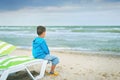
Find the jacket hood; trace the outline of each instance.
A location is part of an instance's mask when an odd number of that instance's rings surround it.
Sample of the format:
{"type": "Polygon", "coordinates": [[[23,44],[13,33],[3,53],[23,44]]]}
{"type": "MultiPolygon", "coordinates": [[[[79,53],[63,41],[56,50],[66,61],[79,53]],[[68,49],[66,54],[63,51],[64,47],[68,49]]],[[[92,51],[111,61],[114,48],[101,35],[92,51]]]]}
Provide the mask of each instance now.
{"type": "Polygon", "coordinates": [[[38,37],[34,39],[33,42],[34,46],[33,44],[33,47],[41,46],[39,45],[45,40],[42,38],[38,37]]]}

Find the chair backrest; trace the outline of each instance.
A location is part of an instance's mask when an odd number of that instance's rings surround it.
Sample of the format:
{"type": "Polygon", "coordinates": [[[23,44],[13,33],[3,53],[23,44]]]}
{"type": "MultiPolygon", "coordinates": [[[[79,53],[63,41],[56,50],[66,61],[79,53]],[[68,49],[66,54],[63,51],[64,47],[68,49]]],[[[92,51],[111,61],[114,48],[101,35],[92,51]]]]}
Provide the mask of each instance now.
{"type": "Polygon", "coordinates": [[[16,49],[16,46],[13,45],[0,40],[0,57],[5,56],[9,54],[14,50],[16,49]]]}

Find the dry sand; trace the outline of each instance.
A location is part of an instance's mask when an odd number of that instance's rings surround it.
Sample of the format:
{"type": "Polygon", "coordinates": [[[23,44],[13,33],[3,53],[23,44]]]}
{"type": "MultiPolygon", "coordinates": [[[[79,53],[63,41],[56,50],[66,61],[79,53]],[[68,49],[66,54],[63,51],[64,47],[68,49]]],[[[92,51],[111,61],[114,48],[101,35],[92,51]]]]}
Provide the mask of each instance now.
{"type": "MultiPolygon", "coordinates": [[[[45,75],[45,77],[41,80],[120,80],[120,56],[101,55],[97,55],[91,54],[93,55],[88,54],[80,53],[82,52],[69,51],[61,50],[63,51],[58,50],[56,50],[51,51],[51,54],[58,56],[60,58],[60,62],[56,69],[57,72],[59,72],[59,76],[54,77],[52,76],[45,75]]],[[[10,75],[8,80],[31,80],[27,74],[26,72],[22,71],[20,72],[19,72],[11,76],[10,75]],[[18,79],[15,79],[16,78],[18,79]]],[[[18,49],[14,51],[12,55],[17,55],[15,56],[26,55],[31,56],[31,50],[28,50],[18,49]]],[[[48,72],[50,69],[50,64],[48,64],[47,69],[48,72]]],[[[31,68],[38,70],[38,68],[37,66],[35,66],[31,68]]],[[[36,74],[37,73],[33,71],[32,73],[36,74]]]]}

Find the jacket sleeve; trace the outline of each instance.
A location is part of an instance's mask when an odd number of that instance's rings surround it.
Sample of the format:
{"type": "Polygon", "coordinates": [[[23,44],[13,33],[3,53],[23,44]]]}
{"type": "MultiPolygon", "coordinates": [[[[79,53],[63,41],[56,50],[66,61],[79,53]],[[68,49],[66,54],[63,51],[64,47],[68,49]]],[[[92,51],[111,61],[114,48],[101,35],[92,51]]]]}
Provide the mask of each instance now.
{"type": "Polygon", "coordinates": [[[43,50],[45,54],[50,54],[48,47],[45,41],[43,41],[41,45],[41,47],[43,50]]]}

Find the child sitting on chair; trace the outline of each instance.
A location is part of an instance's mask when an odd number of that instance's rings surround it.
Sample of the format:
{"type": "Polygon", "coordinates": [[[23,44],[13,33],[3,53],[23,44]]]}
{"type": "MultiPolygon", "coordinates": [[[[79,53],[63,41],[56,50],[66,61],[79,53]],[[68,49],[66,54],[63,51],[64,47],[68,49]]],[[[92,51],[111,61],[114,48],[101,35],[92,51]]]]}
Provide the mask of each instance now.
{"type": "Polygon", "coordinates": [[[38,38],[37,36],[33,41],[33,45],[31,46],[33,46],[32,51],[32,55],[33,53],[34,58],[40,59],[44,59],[52,62],[52,64],[51,69],[49,74],[52,75],[58,75],[58,73],[54,72],[56,66],[59,62],[59,61],[58,57],[51,55],[50,54],[49,48],[48,47],[44,38],[46,33],[46,28],[43,26],[38,26],[37,29],[38,38]]]}

